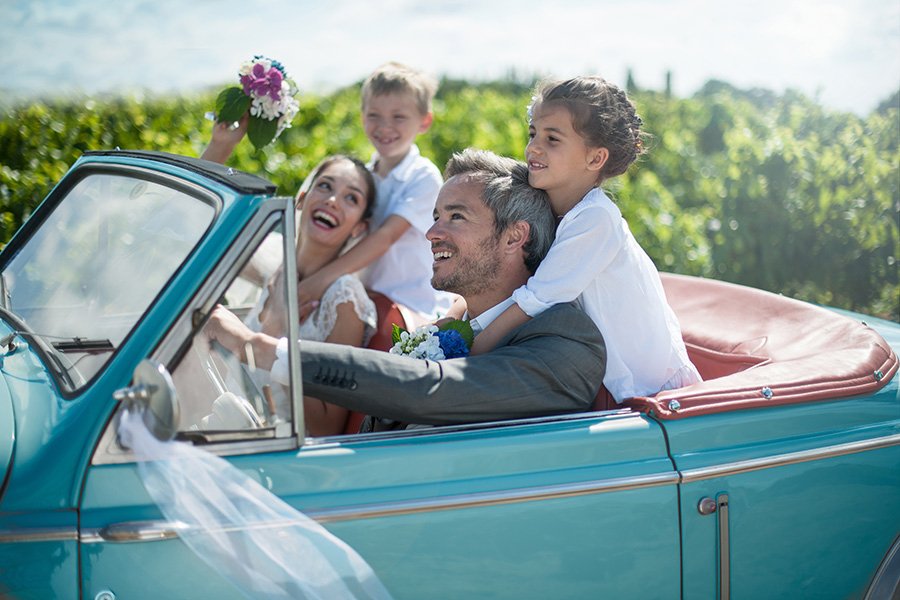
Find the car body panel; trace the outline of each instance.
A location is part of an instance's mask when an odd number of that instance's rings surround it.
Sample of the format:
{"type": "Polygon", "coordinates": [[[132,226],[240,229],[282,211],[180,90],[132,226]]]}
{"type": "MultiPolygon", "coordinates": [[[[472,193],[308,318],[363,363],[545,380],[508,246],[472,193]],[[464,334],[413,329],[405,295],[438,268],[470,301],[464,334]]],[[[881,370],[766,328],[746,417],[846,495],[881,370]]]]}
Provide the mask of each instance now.
{"type": "MultiPolygon", "coordinates": [[[[676,478],[658,425],[640,414],[613,414],[542,423],[367,441],[358,437],[352,441],[306,445],[298,451],[230,458],[232,463],[306,514],[319,519],[370,563],[396,598],[421,598],[440,590],[460,596],[491,588],[497,598],[576,597],[588,590],[601,594],[638,594],[642,588],[622,589],[623,581],[652,585],[662,598],[678,595],[678,515],[676,478]],[[648,547],[663,550],[658,572],[645,574],[640,560],[619,560],[617,556],[640,556],[648,547]]],[[[82,531],[114,522],[158,519],[131,465],[100,465],[90,468],[82,510],[82,531]],[[133,502],[133,514],[122,513],[122,506],[133,502]],[[120,483],[125,479],[131,496],[124,496],[120,483]]],[[[116,575],[118,558],[106,563],[104,552],[120,558],[137,545],[98,542],[90,547],[91,580],[108,581],[116,575]]],[[[119,590],[128,582],[116,581],[119,590]]]]}

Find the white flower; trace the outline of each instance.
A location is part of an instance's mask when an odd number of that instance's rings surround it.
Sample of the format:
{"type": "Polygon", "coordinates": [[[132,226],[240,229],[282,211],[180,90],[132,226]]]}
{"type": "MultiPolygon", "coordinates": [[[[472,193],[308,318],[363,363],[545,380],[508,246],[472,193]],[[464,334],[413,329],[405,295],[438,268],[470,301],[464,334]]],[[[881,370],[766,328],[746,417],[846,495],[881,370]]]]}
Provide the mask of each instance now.
{"type": "Polygon", "coordinates": [[[436,334],[439,328],[434,325],[426,325],[418,328],[411,333],[404,331],[400,333],[400,339],[389,351],[390,353],[420,359],[444,360],[445,356],[440,346],[440,341],[436,334]]]}

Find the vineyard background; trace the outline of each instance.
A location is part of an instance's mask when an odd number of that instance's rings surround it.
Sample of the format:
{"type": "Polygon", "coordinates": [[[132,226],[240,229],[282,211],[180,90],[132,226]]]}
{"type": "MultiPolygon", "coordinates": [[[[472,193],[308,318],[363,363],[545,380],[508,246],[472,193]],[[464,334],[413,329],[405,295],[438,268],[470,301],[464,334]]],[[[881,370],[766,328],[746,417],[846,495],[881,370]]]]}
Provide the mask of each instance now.
{"type": "MultiPolygon", "coordinates": [[[[690,98],[678,98],[667,92],[637,89],[629,77],[629,90],[652,137],[650,153],[627,173],[608,185],[635,235],[661,271],[698,275],[750,285],[809,301],[865,312],[900,322],[900,92],[887,99],[867,117],[829,110],[800,93],[737,89],[723,82],[711,81],[690,98]]],[[[199,156],[213,127],[202,115],[214,107],[215,91],[174,97],[83,98],[36,102],[5,108],[0,115],[0,242],[5,243],[77,158],[86,150],[120,148],[157,150],[199,156]]],[[[435,104],[435,125],[418,142],[423,154],[442,167],[453,152],[473,146],[522,159],[527,136],[525,113],[533,83],[511,80],[477,83],[444,79],[435,104]]],[[[372,151],[359,124],[359,83],[328,94],[301,96],[301,110],[293,125],[271,146],[259,152],[243,141],[228,164],[269,178],[283,194],[293,194],[314,164],[329,153],[348,152],[367,158],[372,151]]]]}

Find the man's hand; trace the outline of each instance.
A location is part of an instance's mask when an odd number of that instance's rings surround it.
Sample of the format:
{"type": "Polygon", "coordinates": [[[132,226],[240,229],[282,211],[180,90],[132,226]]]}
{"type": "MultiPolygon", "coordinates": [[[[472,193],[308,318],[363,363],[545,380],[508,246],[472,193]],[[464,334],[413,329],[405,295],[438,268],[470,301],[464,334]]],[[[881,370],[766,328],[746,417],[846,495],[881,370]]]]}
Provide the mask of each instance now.
{"type": "Polygon", "coordinates": [[[246,346],[251,343],[254,333],[238,317],[221,305],[217,305],[213,311],[203,331],[211,341],[217,341],[224,347],[244,361],[246,360],[246,346]]]}
{"type": "Polygon", "coordinates": [[[203,331],[211,341],[216,341],[239,358],[243,362],[247,362],[248,351],[252,352],[255,365],[269,371],[276,359],[276,347],[279,339],[262,333],[255,333],[243,323],[238,317],[221,305],[216,305],[203,331]]]}

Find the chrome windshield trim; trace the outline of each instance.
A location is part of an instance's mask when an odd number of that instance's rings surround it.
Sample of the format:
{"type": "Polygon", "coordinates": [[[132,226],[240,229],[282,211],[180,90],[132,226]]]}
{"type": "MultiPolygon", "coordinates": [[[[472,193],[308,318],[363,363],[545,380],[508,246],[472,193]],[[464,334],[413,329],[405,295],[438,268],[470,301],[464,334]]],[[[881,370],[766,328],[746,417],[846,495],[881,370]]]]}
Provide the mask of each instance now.
{"type": "Polygon", "coordinates": [[[0,544],[11,543],[74,541],[78,541],[78,534],[77,529],[70,527],[61,527],[59,528],[40,528],[26,529],[0,530],[0,544]]]}
{"type": "Polygon", "coordinates": [[[795,464],[857,453],[870,450],[900,445],[900,433],[887,436],[866,440],[841,444],[819,448],[724,464],[681,471],[682,483],[690,483],[730,475],[734,475],[768,468],[795,464]]]}
{"type": "MultiPolygon", "coordinates": [[[[438,498],[379,503],[332,509],[310,510],[303,514],[320,523],[328,523],[354,520],[397,516],[447,510],[452,510],[540,500],[544,500],[678,484],[678,475],[675,471],[640,476],[499,491],[457,495],[438,498]]],[[[145,521],[114,524],[101,529],[85,530],[80,537],[81,542],[87,544],[108,542],[117,543],[156,541],[171,539],[188,530],[186,524],[161,521],[145,521]]],[[[253,529],[283,528],[305,523],[299,520],[262,522],[246,528],[253,529]]],[[[215,531],[230,531],[230,529],[222,528],[215,531]]]]}

